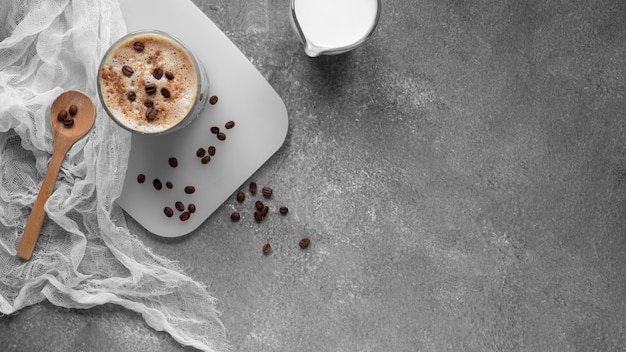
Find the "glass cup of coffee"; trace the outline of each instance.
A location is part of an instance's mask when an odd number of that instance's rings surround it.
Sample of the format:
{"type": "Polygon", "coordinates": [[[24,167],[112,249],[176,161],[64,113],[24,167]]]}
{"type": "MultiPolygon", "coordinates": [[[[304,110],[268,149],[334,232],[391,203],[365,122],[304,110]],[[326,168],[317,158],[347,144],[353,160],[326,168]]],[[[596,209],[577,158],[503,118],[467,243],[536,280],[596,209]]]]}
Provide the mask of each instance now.
{"type": "Polygon", "coordinates": [[[183,128],[196,118],[208,100],[209,82],[206,72],[200,61],[187,48],[180,40],[166,33],[155,30],[142,30],[125,35],[112,45],[105,54],[99,66],[97,82],[97,87],[100,100],[107,114],[122,127],[133,132],[146,135],[160,135],[183,128]]]}

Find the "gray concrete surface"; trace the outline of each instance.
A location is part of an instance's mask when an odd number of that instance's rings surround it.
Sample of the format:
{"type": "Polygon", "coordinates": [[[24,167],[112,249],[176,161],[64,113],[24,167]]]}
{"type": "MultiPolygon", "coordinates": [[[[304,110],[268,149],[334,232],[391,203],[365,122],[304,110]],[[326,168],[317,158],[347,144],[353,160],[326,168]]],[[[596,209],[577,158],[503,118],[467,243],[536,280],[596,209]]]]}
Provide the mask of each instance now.
{"type": "MultiPolygon", "coordinates": [[[[385,0],[380,23],[372,40],[346,56],[306,58],[288,24],[288,1],[196,1],[200,8],[217,23],[277,90],[289,108],[290,124],[287,140],[279,152],[250,179],[275,188],[273,203],[291,208],[288,217],[272,217],[259,225],[248,218],[232,224],[228,215],[239,206],[234,199],[226,202],[198,231],[177,240],[163,240],[147,233],[130,219],[130,227],[155,251],[179,262],[191,276],[207,284],[218,299],[230,341],[238,351],[624,351],[626,340],[626,4],[611,0],[569,1],[385,0]],[[302,235],[313,239],[305,252],[296,246],[302,235]],[[260,247],[268,241],[275,247],[269,256],[262,256],[260,247]]],[[[153,331],[134,313],[109,305],[84,311],[63,309],[44,303],[0,319],[2,351],[187,351],[164,333],[153,331]]]]}

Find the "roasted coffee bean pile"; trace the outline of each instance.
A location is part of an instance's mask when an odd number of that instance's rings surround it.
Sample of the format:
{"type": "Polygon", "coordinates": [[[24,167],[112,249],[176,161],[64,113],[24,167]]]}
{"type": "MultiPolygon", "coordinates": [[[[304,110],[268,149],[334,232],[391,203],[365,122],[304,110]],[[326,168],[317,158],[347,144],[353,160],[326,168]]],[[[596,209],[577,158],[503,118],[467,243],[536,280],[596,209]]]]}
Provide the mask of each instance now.
{"type": "MultiPolygon", "coordinates": [[[[209,131],[214,134],[215,134],[218,139],[218,140],[222,141],[226,140],[226,135],[220,128],[216,126],[212,126],[209,131]]],[[[231,120],[231,121],[226,122],[224,127],[228,130],[234,128],[235,126],[235,122],[231,120]]]]}
{"type": "MultiPolygon", "coordinates": [[[[269,211],[269,206],[265,204],[260,200],[256,200],[254,203],[254,209],[253,216],[256,222],[261,222],[268,215],[269,211]]],[[[272,198],[273,191],[271,187],[266,186],[262,188],[262,196],[266,199],[272,198]]],[[[246,199],[246,194],[242,191],[238,191],[235,196],[238,203],[243,203],[246,199]]],[[[257,190],[257,186],[255,182],[251,182],[248,188],[251,195],[255,195],[257,190]]],[[[288,212],[288,207],[282,206],[278,208],[278,213],[285,216],[288,212]]],[[[231,214],[231,220],[236,221],[240,220],[241,216],[240,212],[235,212],[231,214]]]]}
{"type": "Polygon", "coordinates": [[[207,148],[206,149],[202,147],[198,148],[196,152],[196,157],[200,158],[200,162],[203,164],[207,164],[211,161],[211,157],[215,156],[216,152],[216,147],[211,145],[207,148]]]}
{"type": "Polygon", "coordinates": [[[57,120],[63,124],[66,128],[69,128],[73,126],[74,122],[75,115],[77,114],[78,110],[77,106],[73,104],[72,103],[67,110],[65,109],[60,111],[57,116],[57,120]]]}
{"type": "MultiPolygon", "coordinates": [[[[169,218],[174,216],[177,210],[179,213],[179,220],[184,221],[189,220],[192,214],[196,212],[196,205],[190,202],[186,203],[182,200],[178,200],[171,206],[165,206],[163,210],[164,215],[169,218]]],[[[200,147],[195,151],[195,155],[199,158],[202,164],[208,164],[216,154],[217,150],[215,146],[211,145],[206,148],[200,147]]],[[[168,180],[164,182],[158,178],[154,178],[152,181],[153,188],[158,191],[162,191],[164,183],[167,189],[174,189],[174,183],[168,180]]],[[[187,197],[194,194],[196,191],[195,185],[187,185],[182,188],[187,197]]],[[[173,156],[167,159],[168,167],[175,168],[179,167],[179,160],[173,156]]],[[[154,72],[155,78],[164,76],[168,79],[173,79],[168,76],[169,72],[163,72],[156,68],[154,72]]],[[[140,173],[137,176],[137,182],[142,185],[146,180],[146,175],[140,173]]],[[[225,123],[224,128],[228,130],[235,126],[235,122],[231,120],[225,123]]],[[[221,139],[219,135],[220,131],[219,127],[215,126],[211,128],[211,132],[215,131],[218,139],[224,140],[226,138],[221,139]]],[[[213,96],[211,101],[217,102],[217,97],[213,96]]],[[[233,215],[232,217],[233,221],[239,220],[233,215]]],[[[135,48],[142,43],[136,42],[135,48]]],[[[69,113],[65,110],[65,117],[69,113]]],[[[150,104],[145,105],[150,108],[150,104]]]]}
{"type": "MultiPolygon", "coordinates": [[[[169,206],[165,206],[163,210],[166,217],[173,217],[175,213],[175,208],[179,213],[179,219],[182,221],[186,221],[190,219],[191,215],[196,212],[196,205],[193,203],[186,204],[180,200],[174,203],[174,209],[173,209],[169,206]]],[[[163,190],[163,181],[156,177],[152,182],[154,189],[158,191],[163,190]]],[[[168,160],[168,165],[172,168],[177,168],[179,164],[177,157],[170,157],[168,160]]],[[[191,185],[188,185],[183,188],[185,194],[191,195],[191,194],[195,193],[195,186],[191,185]]],[[[141,184],[145,182],[146,178],[145,174],[138,174],[137,178],[137,182],[141,184]]],[[[169,189],[173,189],[175,184],[171,181],[166,181],[165,186],[169,189]]]]}
{"type": "MultiPolygon", "coordinates": [[[[270,207],[268,204],[272,202],[274,192],[272,187],[266,186],[262,187],[260,194],[262,198],[253,199],[257,194],[258,186],[256,182],[250,182],[248,186],[249,201],[253,202],[253,207],[250,211],[255,222],[259,223],[263,222],[270,213],[270,207]]],[[[237,203],[242,204],[248,199],[248,196],[244,190],[240,190],[235,193],[235,199],[237,203]]],[[[236,210],[229,215],[232,222],[237,222],[241,220],[242,216],[241,212],[236,210]]],[[[310,244],[310,240],[307,236],[300,240],[298,244],[301,249],[306,249],[310,244]]],[[[277,213],[282,216],[286,216],[289,212],[288,207],[283,205],[275,209],[277,213]]],[[[263,254],[268,254],[271,250],[271,245],[267,242],[262,249],[263,254]]]]}

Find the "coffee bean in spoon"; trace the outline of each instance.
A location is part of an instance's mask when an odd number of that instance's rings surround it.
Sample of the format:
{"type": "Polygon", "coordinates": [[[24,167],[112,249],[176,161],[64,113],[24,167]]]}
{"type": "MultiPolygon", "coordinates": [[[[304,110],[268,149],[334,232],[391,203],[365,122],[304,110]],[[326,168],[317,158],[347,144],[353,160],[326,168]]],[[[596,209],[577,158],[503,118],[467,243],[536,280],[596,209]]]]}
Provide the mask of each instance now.
{"type": "Polygon", "coordinates": [[[74,119],[70,117],[67,118],[62,121],[62,122],[65,127],[70,127],[74,125],[74,119]]]}
{"type": "Polygon", "coordinates": [[[58,113],[57,117],[58,121],[62,122],[63,121],[68,117],[68,113],[67,110],[62,110],[58,113]]]}

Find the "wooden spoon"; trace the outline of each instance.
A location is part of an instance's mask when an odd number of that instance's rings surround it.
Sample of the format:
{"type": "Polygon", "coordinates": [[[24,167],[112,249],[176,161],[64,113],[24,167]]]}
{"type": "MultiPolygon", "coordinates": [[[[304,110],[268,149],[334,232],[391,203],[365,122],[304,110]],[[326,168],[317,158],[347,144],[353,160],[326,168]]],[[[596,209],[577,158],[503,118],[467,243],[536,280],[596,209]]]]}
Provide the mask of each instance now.
{"type": "Polygon", "coordinates": [[[75,90],[68,90],[59,95],[52,104],[50,111],[50,115],[54,141],[53,150],[49,165],[25,228],[17,251],[17,256],[28,261],[31,257],[46,215],[44,207],[54,188],[62,161],[72,145],[84,136],[94,125],[96,113],[94,104],[91,98],[83,92],[75,90]],[[67,118],[73,118],[73,124],[59,120],[59,115],[64,109],[67,113],[67,118]],[[70,108],[73,104],[76,108],[75,116],[70,114],[70,108]]]}

